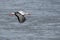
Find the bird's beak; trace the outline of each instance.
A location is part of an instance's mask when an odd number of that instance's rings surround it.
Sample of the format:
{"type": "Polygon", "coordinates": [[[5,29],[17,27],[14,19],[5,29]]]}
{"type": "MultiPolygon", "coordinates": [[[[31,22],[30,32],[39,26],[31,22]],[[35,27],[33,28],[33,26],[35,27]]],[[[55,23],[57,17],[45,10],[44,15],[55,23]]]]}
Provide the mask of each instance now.
{"type": "Polygon", "coordinates": [[[13,16],[14,14],[15,13],[10,13],[9,16],[13,16]]]}

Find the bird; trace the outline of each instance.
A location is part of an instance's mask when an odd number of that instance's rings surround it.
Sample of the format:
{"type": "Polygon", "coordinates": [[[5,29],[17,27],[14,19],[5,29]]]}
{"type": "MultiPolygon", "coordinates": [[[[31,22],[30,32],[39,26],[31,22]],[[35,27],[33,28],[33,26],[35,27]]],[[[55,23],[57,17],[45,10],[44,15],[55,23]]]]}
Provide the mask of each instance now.
{"type": "Polygon", "coordinates": [[[10,14],[8,15],[15,15],[17,18],[19,22],[19,23],[23,23],[27,20],[26,19],[25,15],[32,15],[29,13],[25,13],[25,12],[20,10],[20,11],[13,12],[10,14]]]}

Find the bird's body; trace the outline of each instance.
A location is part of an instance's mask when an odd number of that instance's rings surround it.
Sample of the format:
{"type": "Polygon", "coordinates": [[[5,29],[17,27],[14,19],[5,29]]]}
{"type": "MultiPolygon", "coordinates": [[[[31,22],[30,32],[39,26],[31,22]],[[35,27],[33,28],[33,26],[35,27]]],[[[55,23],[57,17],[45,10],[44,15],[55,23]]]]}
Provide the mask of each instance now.
{"type": "Polygon", "coordinates": [[[25,22],[26,18],[25,19],[24,15],[22,15],[18,12],[15,12],[15,16],[17,17],[19,22],[21,23],[25,22]]]}

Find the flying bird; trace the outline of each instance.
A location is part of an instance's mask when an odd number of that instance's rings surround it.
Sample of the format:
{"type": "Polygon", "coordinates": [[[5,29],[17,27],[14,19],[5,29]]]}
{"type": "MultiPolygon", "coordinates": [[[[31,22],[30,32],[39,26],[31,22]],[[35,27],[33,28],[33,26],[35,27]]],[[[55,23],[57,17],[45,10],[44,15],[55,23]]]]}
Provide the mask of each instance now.
{"type": "Polygon", "coordinates": [[[31,15],[28,13],[26,13],[22,11],[16,11],[18,12],[13,12],[10,14],[8,15],[15,15],[20,23],[24,23],[26,20],[25,14],[26,15],[31,15]]]}

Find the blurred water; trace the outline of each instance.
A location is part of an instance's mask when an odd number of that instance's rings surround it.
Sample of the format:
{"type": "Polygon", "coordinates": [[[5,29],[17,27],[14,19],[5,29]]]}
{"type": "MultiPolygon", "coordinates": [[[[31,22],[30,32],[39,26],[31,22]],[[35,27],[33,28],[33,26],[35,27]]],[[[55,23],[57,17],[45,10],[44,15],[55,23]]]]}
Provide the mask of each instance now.
{"type": "Polygon", "coordinates": [[[60,40],[60,0],[0,0],[0,15],[1,13],[0,18],[0,40],[60,40]],[[12,12],[19,11],[19,10],[23,10],[24,11],[29,12],[33,15],[29,16],[26,16],[27,19],[26,22],[22,23],[22,24],[18,22],[17,18],[15,16],[11,16],[13,17],[6,15],[2,15],[4,14],[8,14],[12,12]]]}

